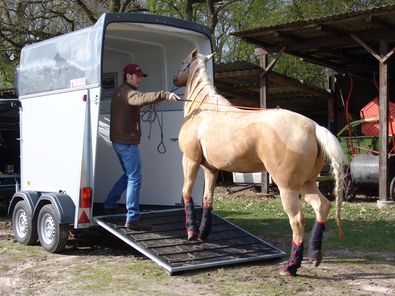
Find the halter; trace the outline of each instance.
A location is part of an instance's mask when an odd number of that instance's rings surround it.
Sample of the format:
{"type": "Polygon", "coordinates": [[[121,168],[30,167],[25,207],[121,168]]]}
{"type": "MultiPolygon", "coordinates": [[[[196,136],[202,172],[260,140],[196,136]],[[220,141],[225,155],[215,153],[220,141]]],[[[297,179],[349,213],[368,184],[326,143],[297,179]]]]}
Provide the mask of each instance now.
{"type": "Polygon", "coordinates": [[[192,62],[198,57],[196,56],[194,57],[193,57],[189,63],[182,69],[180,69],[177,73],[177,78],[180,77],[180,73],[184,73],[188,68],[188,71],[190,67],[192,62]]]}

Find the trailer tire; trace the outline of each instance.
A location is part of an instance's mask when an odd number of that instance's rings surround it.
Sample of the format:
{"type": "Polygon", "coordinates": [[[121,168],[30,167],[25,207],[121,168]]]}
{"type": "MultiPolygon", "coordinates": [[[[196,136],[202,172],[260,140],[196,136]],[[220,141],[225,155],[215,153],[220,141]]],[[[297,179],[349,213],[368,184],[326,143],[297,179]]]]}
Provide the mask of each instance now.
{"type": "Polygon", "coordinates": [[[47,251],[51,253],[55,253],[63,251],[65,247],[68,240],[68,224],[60,224],[60,219],[58,213],[52,204],[47,204],[41,208],[38,216],[37,223],[37,227],[39,240],[43,248],[47,251]]]}
{"type": "Polygon", "coordinates": [[[16,241],[22,244],[27,245],[32,245],[37,243],[38,237],[36,223],[34,223],[30,214],[29,208],[25,200],[19,200],[16,204],[13,210],[12,215],[12,225],[13,231],[16,241]]]}

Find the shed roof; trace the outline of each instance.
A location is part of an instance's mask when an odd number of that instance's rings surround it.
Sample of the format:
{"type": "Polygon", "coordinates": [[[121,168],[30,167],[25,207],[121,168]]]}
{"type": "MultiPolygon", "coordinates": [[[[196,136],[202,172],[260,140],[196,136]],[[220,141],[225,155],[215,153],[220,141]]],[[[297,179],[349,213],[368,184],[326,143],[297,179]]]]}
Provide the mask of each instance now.
{"type": "Polygon", "coordinates": [[[285,52],[300,57],[309,62],[331,68],[341,73],[366,73],[378,70],[377,60],[355,40],[360,39],[378,54],[380,40],[388,39],[388,51],[395,46],[395,5],[387,5],[365,10],[338,14],[320,18],[316,18],[277,25],[232,33],[248,42],[261,46],[270,53],[278,52],[285,46],[285,52]]]}
{"type": "MultiPolygon", "coordinates": [[[[268,80],[268,95],[267,108],[279,107],[292,110],[313,118],[323,116],[327,113],[327,100],[330,95],[327,91],[286,76],[273,71],[266,73],[268,80]]],[[[238,105],[255,107],[259,107],[260,83],[260,74],[262,70],[260,66],[244,61],[236,61],[238,62],[216,64],[215,79],[215,86],[220,93],[228,98],[234,105],[238,105]]]]}

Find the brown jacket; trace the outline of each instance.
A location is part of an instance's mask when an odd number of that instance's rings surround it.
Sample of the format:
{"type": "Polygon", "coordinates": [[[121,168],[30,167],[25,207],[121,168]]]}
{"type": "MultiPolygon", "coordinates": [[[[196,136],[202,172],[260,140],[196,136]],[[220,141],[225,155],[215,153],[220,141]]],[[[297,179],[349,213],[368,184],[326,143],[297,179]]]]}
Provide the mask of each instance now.
{"type": "Polygon", "coordinates": [[[168,98],[171,93],[162,91],[156,92],[148,92],[144,93],[139,91],[133,86],[125,82],[115,90],[112,98],[111,107],[110,132],[110,138],[112,142],[119,144],[139,144],[141,135],[140,118],[140,106],[148,105],[168,98]]]}

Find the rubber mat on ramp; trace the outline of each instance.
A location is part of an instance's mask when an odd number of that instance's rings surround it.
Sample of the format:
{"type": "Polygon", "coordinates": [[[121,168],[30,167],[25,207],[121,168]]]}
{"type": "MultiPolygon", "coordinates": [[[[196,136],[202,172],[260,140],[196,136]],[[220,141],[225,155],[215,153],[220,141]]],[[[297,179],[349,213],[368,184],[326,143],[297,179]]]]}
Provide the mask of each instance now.
{"type": "MultiPolygon", "coordinates": [[[[212,218],[212,231],[207,241],[203,243],[198,241],[188,241],[184,227],[185,219],[184,209],[177,209],[153,211],[142,214],[145,222],[152,225],[152,231],[142,231],[130,230],[124,227],[125,215],[99,216],[94,218],[95,222],[164,268],[168,274],[172,275],[177,273],[205,268],[214,267],[279,258],[283,256],[284,252],[245,230],[213,213],[212,218]]],[[[197,218],[201,216],[201,207],[196,209],[197,218]]]]}

